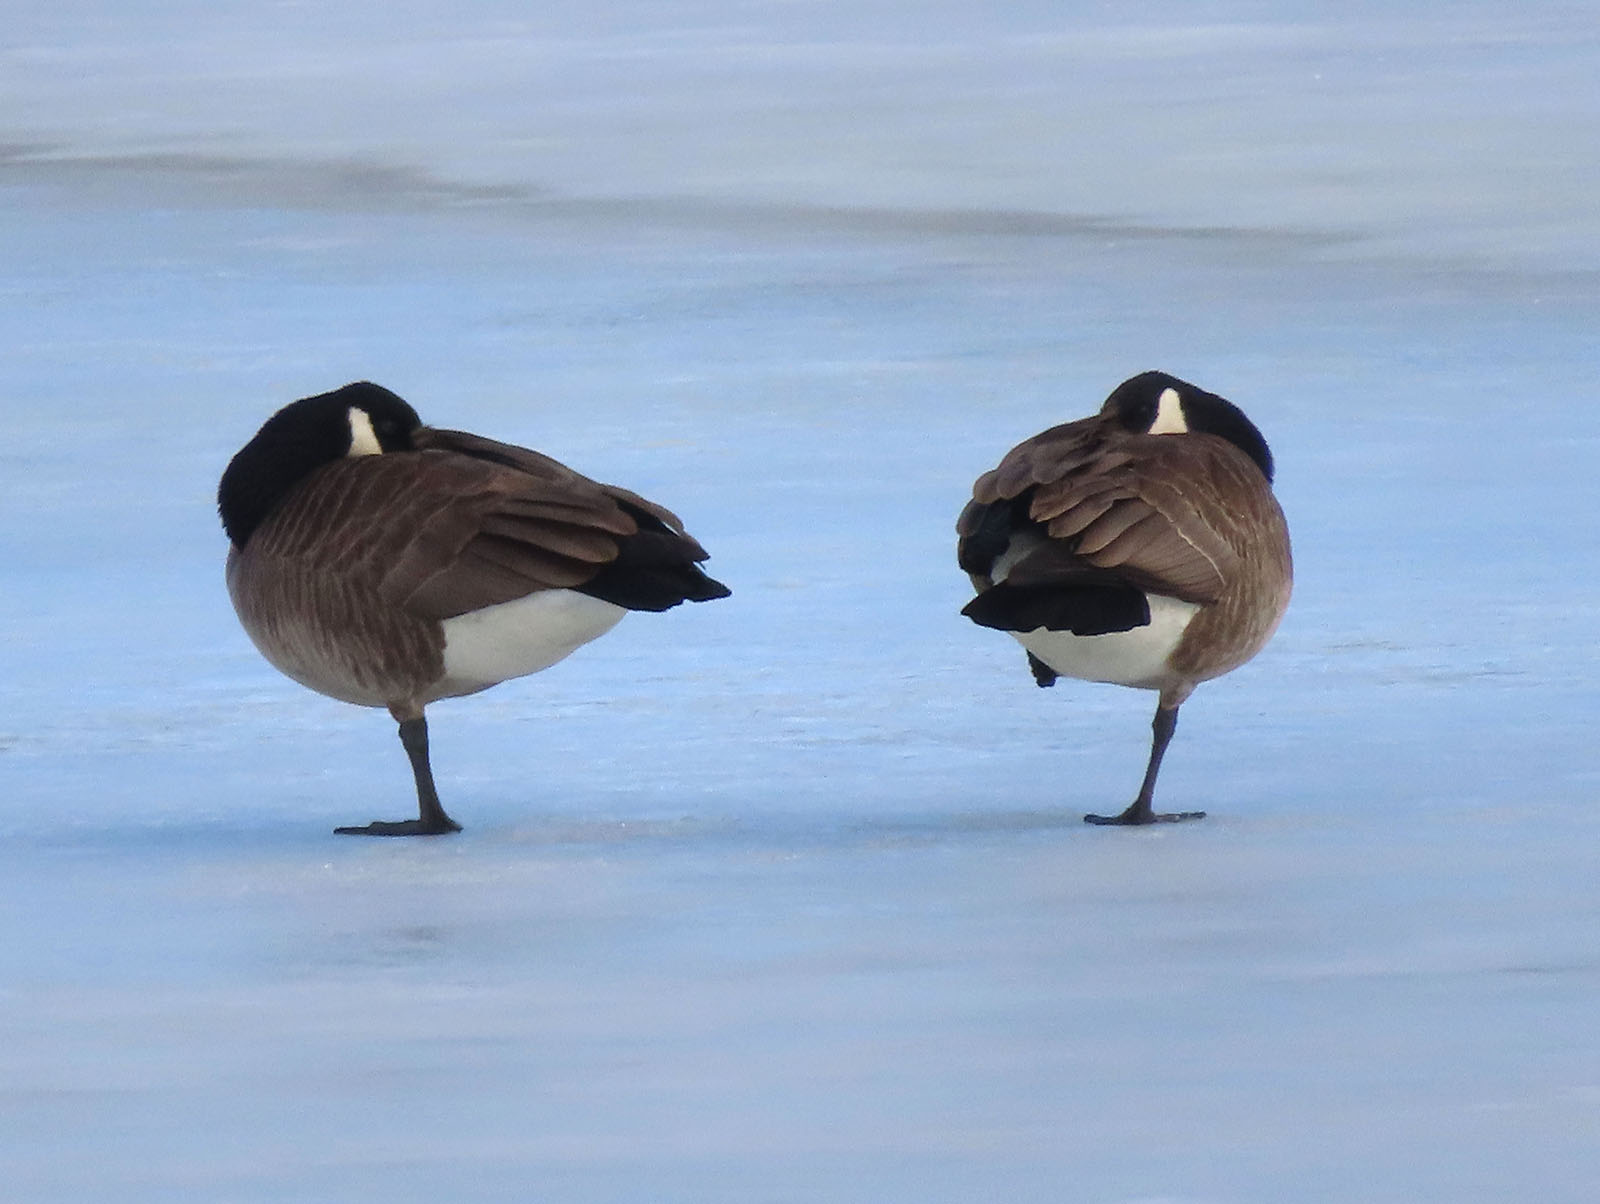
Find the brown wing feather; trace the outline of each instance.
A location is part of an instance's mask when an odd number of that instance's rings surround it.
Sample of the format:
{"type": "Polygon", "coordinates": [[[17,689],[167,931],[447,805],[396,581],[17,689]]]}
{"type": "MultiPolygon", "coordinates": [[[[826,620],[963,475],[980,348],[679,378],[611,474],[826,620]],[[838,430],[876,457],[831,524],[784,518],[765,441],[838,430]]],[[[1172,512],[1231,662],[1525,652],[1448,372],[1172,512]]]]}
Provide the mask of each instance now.
{"type": "MultiPolygon", "coordinates": [[[[547,482],[553,487],[548,501],[569,505],[594,504],[608,499],[611,513],[620,515],[625,507],[634,508],[662,522],[679,535],[685,534],[682,522],[674,512],[624,488],[597,482],[538,452],[465,432],[425,427],[415,433],[414,441],[418,449],[453,451],[478,459],[511,467],[535,480],[547,482]]],[[[632,534],[636,526],[627,529],[611,528],[618,535],[632,534]]],[[[621,521],[631,522],[624,513],[621,521]]]]}
{"type": "Polygon", "coordinates": [[[1077,533],[1076,550],[1086,559],[1109,566],[1126,560],[1129,541],[1123,538],[1134,528],[1157,514],[1145,499],[1134,496],[1126,498],[1100,499],[1105,505],[1095,504],[1102,512],[1077,533]],[[1108,556],[1105,550],[1115,543],[1119,545],[1120,559],[1114,554],[1108,556]],[[1105,558],[1101,561],[1095,561],[1096,554],[1105,558]]]}
{"type": "Polygon", "coordinates": [[[451,441],[481,445],[493,442],[447,432],[451,439],[418,438],[426,450],[342,459],[317,471],[298,488],[251,540],[273,554],[337,569],[341,577],[369,582],[378,595],[418,618],[442,619],[544,590],[582,585],[618,555],[619,540],[638,531],[638,523],[610,490],[535,452],[497,444],[507,452],[486,458],[448,448],[451,441]],[[369,522],[373,512],[385,516],[381,525],[369,522]]]}
{"type": "Polygon", "coordinates": [[[456,451],[475,458],[505,464],[534,479],[548,482],[551,493],[541,500],[529,492],[509,505],[530,516],[560,519],[559,507],[575,507],[582,511],[582,525],[594,526],[623,537],[635,533],[639,528],[632,511],[659,522],[682,540],[693,561],[707,560],[705,549],[685,529],[682,520],[671,510],[623,487],[593,481],[551,458],[533,450],[464,432],[435,428],[423,428],[414,435],[417,448],[456,451]]]}
{"type": "Polygon", "coordinates": [[[496,537],[514,545],[539,547],[566,558],[592,564],[603,564],[614,557],[617,539],[612,532],[565,518],[560,521],[532,520],[525,516],[491,511],[481,520],[481,537],[496,537]]]}
{"type": "Polygon", "coordinates": [[[503,538],[518,539],[543,552],[558,554],[587,567],[576,582],[566,573],[558,584],[573,586],[630,609],[660,610],[687,600],[707,600],[728,595],[726,587],[706,576],[697,566],[709,557],[701,544],[686,532],[675,513],[629,490],[591,480],[538,452],[463,432],[423,428],[413,436],[417,447],[499,467],[516,475],[520,487],[499,503],[491,530],[503,538]]]}
{"type": "Polygon", "coordinates": [[[984,506],[1028,493],[1028,517],[1042,524],[1050,539],[1012,568],[1007,580],[1039,584],[1081,576],[1085,571],[1110,570],[1140,588],[1197,603],[1215,603],[1241,565],[1242,529],[1220,504],[1197,508],[1195,498],[1206,493],[1227,493],[1228,480],[1246,457],[1226,441],[1207,435],[1132,435],[1096,417],[1053,428],[1015,447],[994,471],[980,478],[957,530],[965,537],[976,531],[984,506]]]}

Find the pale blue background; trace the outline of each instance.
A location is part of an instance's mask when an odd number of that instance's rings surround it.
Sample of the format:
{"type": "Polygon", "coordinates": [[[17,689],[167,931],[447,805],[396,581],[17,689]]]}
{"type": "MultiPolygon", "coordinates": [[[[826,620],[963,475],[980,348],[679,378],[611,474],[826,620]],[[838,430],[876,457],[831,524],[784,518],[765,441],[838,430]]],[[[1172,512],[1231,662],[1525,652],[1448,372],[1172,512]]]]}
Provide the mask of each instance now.
{"type": "Polygon", "coordinates": [[[1589,4],[1015,4],[805,2],[576,4],[24,2],[0,31],[0,786],[0,1181],[11,1200],[806,1202],[1588,1202],[1600,1197],[1600,782],[1594,751],[1600,278],[1600,26],[1589,4]],[[433,710],[435,768],[462,837],[424,843],[335,840],[332,826],[406,813],[410,778],[388,717],[308,695],[259,660],[227,608],[212,491],[225,460],[278,404],[361,376],[398,389],[431,421],[527,443],[678,509],[736,592],[731,602],[636,618],[547,674],[433,710]],[[1159,366],[1243,404],[1272,442],[1297,549],[1297,598],[1275,643],[1186,706],[1162,796],[1213,818],[1163,832],[1086,831],[1077,816],[1131,798],[1147,750],[1150,695],[1076,683],[1038,692],[1012,642],[965,622],[951,526],[971,480],[1022,436],[1093,409],[1122,377],[1159,366]]]}

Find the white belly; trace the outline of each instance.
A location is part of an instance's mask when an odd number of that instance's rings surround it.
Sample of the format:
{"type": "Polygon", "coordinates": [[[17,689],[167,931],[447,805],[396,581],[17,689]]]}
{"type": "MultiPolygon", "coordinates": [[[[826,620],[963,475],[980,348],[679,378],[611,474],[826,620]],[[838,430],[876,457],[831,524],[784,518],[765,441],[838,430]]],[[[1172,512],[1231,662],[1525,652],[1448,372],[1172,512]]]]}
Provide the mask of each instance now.
{"type": "Polygon", "coordinates": [[[548,590],[443,621],[445,678],[431,694],[436,698],[472,693],[505,680],[530,674],[551,666],[616,625],[627,612],[623,607],[571,590],[548,590]]]}
{"type": "Polygon", "coordinates": [[[1027,633],[1012,633],[1027,650],[1061,675],[1084,680],[1159,690],[1169,673],[1167,662],[1199,606],[1161,595],[1148,595],[1151,617],[1150,624],[1127,631],[1091,636],[1077,636],[1067,632],[1055,632],[1042,628],[1027,633]]]}

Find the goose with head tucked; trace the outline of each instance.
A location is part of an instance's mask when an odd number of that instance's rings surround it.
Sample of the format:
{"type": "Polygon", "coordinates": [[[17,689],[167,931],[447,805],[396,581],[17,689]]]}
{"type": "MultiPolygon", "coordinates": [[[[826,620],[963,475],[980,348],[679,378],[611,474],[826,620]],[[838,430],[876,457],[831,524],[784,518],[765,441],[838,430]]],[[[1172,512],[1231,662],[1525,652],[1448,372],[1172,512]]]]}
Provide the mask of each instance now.
{"type": "Polygon", "coordinates": [[[1126,825],[1201,818],[1205,812],[1156,813],[1152,804],[1155,782],[1181,706],[1199,684],[1240,667],[1264,647],[1285,613],[1293,581],[1288,525],[1272,491],[1273,459],[1263,436],[1238,407],[1221,397],[1162,372],[1143,372],[1115,388],[1097,415],[1049,429],[1012,449],[996,468],[979,477],[958,522],[958,560],[979,592],[962,612],[981,625],[1010,633],[1022,644],[1037,685],[1052,686],[1059,675],[1158,691],[1151,750],[1142,786],[1132,804],[1116,815],[1085,815],[1088,823],[1126,825]]]}
{"type": "Polygon", "coordinates": [[[275,413],[232,459],[219,483],[219,510],[230,545],[226,569],[227,589],[243,628],[266,659],[288,677],[320,693],[355,704],[389,709],[416,780],[418,818],[336,829],[350,835],[436,835],[460,830],[439,801],[430,764],[425,707],[439,699],[461,696],[549,667],[610,629],[630,611],[664,611],[683,602],[720,599],[731,592],[699,567],[708,555],[672,512],[625,489],[598,483],[537,452],[471,434],[425,426],[408,403],[378,384],[361,382],[292,403],[275,413]]]}

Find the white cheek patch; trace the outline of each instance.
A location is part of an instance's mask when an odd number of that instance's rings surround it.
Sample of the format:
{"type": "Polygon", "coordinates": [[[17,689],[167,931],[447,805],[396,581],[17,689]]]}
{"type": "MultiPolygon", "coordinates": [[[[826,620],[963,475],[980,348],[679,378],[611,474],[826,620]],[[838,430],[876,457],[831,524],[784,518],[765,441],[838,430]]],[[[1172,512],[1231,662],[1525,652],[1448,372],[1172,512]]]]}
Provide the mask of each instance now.
{"type": "Polygon", "coordinates": [[[358,407],[351,406],[347,415],[351,433],[351,444],[347,456],[378,455],[383,450],[373,427],[371,419],[366,411],[358,407]]]}
{"type": "Polygon", "coordinates": [[[1148,432],[1153,435],[1183,433],[1187,433],[1189,429],[1183,411],[1179,394],[1170,387],[1163,390],[1158,400],[1158,407],[1155,420],[1148,432]]]}

